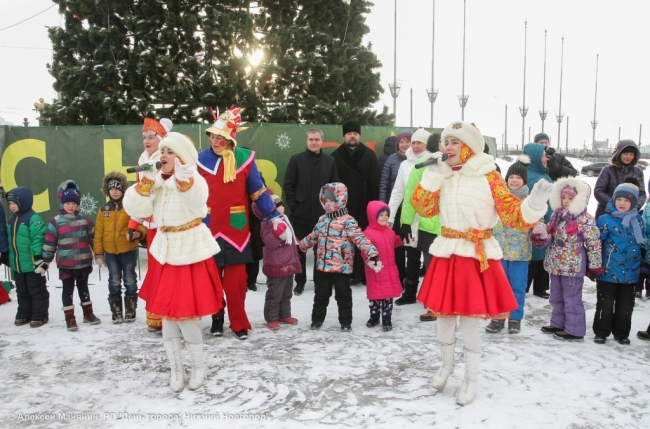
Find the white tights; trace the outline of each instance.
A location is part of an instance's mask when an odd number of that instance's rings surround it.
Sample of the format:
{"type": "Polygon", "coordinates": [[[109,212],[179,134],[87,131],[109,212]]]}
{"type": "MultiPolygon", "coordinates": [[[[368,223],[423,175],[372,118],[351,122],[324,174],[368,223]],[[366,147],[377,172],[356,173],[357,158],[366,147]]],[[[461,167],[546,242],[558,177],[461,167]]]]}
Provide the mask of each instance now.
{"type": "MultiPolygon", "coordinates": [[[[464,317],[460,316],[460,328],[463,338],[464,348],[476,353],[481,353],[482,349],[481,341],[479,333],[479,318],[464,317]]],[[[455,343],[455,337],[456,317],[438,317],[437,322],[437,339],[440,343],[449,344],[455,343]]]]}
{"type": "Polygon", "coordinates": [[[178,338],[183,337],[187,343],[194,344],[202,344],[203,340],[201,330],[197,322],[189,320],[176,322],[167,319],[163,319],[162,324],[162,328],[163,340],[170,340],[174,338],[178,338]]]}

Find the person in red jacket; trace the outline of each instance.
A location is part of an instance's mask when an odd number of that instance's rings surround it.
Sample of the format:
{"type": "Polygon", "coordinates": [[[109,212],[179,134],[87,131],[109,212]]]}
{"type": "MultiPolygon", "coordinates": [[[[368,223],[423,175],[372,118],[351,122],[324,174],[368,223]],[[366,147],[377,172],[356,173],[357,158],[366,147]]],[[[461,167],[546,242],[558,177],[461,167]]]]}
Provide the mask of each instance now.
{"type": "MultiPolygon", "coordinates": [[[[245,301],[247,285],[246,263],[253,261],[250,241],[249,214],[249,196],[256,205],[263,217],[272,223],[276,235],[291,244],[291,234],[268,194],[255,164],[255,152],[237,146],[236,136],[241,120],[240,114],[242,110],[233,106],[219,116],[215,115],[215,124],[205,131],[210,139],[210,148],[200,153],[197,164],[201,175],[207,182],[209,187],[208,206],[208,216],[204,219],[222,251],[214,256],[225,294],[230,322],[230,328],[240,340],[248,339],[248,331],[252,329],[245,310],[245,301]]],[[[211,333],[216,336],[223,336],[224,310],[212,316],[211,333]]]]}

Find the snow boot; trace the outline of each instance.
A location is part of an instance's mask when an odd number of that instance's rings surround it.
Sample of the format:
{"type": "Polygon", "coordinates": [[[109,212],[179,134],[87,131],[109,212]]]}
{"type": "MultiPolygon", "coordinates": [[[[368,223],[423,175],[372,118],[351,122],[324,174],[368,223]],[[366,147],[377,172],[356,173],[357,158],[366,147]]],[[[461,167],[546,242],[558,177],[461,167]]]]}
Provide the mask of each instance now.
{"type": "Polygon", "coordinates": [[[83,322],[85,323],[89,323],[92,325],[100,324],[101,320],[94,315],[92,305],[92,301],[87,301],[89,302],[83,303],[81,304],[83,312],[83,322]]]}
{"type": "Polygon", "coordinates": [[[31,321],[31,319],[17,318],[14,323],[15,326],[23,326],[30,323],[31,321]]]}
{"type": "Polygon", "coordinates": [[[420,321],[426,322],[429,321],[435,321],[437,320],[437,316],[435,316],[435,313],[430,310],[427,310],[427,312],[419,316],[420,321]]]}
{"type": "Polygon", "coordinates": [[[504,329],[505,324],[505,320],[492,320],[489,325],[485,328],[486,332],[491,333],[497,333],[504,329]]]}
{"type": "Polygon", "coordinates": [[[110,309],[112,313],[112,320],[113,324],[120,324],[124,322],[123,314],[123,310],[122,299],[121,297],[117,298],[108,300],[110,309]]]}
{"type": "Polygon", "coordinates": [[[366,325],[368,328],[372,328],[378,325],[379,325],[380,321],[379,318],[373,319],[375,318],[371,318],[367,321],[366,325]]]}
{"type": "Polygon", "coordinates": [[[125,314],[124,321],[127,323],[131,323],[135,322],[136,317],[136,313],[138,298],[137,296],[125,296],[124,299],[125,314]]]}
{"type": "Polygon", "coordinates": [[[392,322],[390,321],[383,321],[382,324],[382,328],[384,332],[387,332],[392,331],[392,322]]]}
{"type": "Polygon", "coordinates": [[[223,336],[224,314],[221,312],[214,315],[212,315],[212,324],[210,332],[212,333],[212,335],[220,337],[223,336]]]}
{"type": "Polygon", "coordinates": [[[455,343],[447,344],[438,341],[439,348],[440,346],[442,362],[440,367],[432,379],[431,384],[434,389],[441,390],[446,384],[449,377],[453,372],[454,368],[454,355],[455,343]]]}
{"type": "Polygon", "coordinates": [[[77,331],[78,331],[78,327],[76,321],[76,319],[74,313],[74,305],[70,305],[72,306],[62,307],[63,312],[64,311],[67,330],[72,332],[77,331]]]}
{"type": "Polygon", "coordinates": [[[181,338],[173,338],[163,341],[164,347],[167,353],[168,358],[170,362],[171,376],[170,387],[172,391],[179,392],[183,390],[185,385],[184,382],[184,369],[181,356],[181,338]]]}
{"type": "Polygon", "coordinates": [[[305,284],[306,283],[297,283],[293,291],[294,295],[296,296],[300,296],[304,292],[305,284]]]}
{"type": "Polygon", "coordinates": [[[509,319],[508,322],[508,333],[511,334],[515,334],[520,333],[521,329],[521,321],[519,320],[515,320],[509,319]]]}
{"type": "Polygon", "coordinates": [[[403,305],[412,304],[416,304],[416,296],[418,284],[417,282],[414,282],[408,279],[404,279],[403,286],[404,284],[404,292],[400,298],[395,301],[395,305],[399,306],[403,305]]]}
{"type": "Polygon", "coordinates": [[[187,344],[190,352],[191,358],[191,371],[190,378],[188,384],[188,388],[191,390],[195,390],[202,386],[205,376],[206,372],[206,368],[204,362],[203,343],[195,344],[187,344]]]}
{"type": "Polygon", "coordinates": [[[463,406],[472,402],[475,397],[478,385],[478,372],[481,355],[481,353],[477,353],[465,348],[464,347],[465,362],[466,368],[461,388],[457,396],[457,404],[463,406]]]}

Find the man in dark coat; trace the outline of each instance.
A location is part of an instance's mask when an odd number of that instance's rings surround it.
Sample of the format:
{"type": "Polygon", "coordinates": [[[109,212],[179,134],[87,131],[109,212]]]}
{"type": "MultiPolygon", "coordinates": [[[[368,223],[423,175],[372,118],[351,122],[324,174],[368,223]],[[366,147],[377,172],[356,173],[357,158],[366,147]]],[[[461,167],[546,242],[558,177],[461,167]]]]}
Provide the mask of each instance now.
{"type": "MultiPolygon", "coordinates": [[[[379,179],[377,157],[374,152],[361,143],[361,127],[359,123],[353,122],[348,122],[343,125],[344,144],[331,153],[335,160],[340,182],[344,183],[348,190],[348,202],[347,207],[349,214],[355,218],[363,231],[368,225],[366,208],[369,201],[378,200],[379,188],[378,177],[379,179]]],[[[352,279],[365,281],[364,265],[360,252],[356,252],[352,279]]]]}
{"type": "MultiPolygon", "coordinates": [[[[320,203],[319,196],[322,186],[328,183],[335,182],[339,180],[335,161],[333,157],[322,152],[322,148],[324,135],[321,129],[309,129],[307,133],[307,150],[291,157],[284,175],[284,197],[291,211],[289,218],[297,238],[301,240],[311,232],[319,219],[325,212],[320,203]]],[[[302,295],[306,281],[306,258],[305,253],[299,251],[302,272],[295,275],[296,286],[294,290],[294,295],[302,295]]],[[[314,267],[314,278],[318,274],[314,267]]],[[[316,253],[316,246],[314,246],[314,256],[316,253]]]]}
{"type": "Polygon", "coordinates": [[[536,143],[544,144],[547,148],[546,153],[548,161],[547,164],[549,178],[550,177],[554,183],[561,177],[576,177],[578,172],[566,158],[561,154],[554,151],[556,150],[550,147],[550,139],[548,135],[544,133],[540,133],[535,136],[534,141],[536,143]]]}

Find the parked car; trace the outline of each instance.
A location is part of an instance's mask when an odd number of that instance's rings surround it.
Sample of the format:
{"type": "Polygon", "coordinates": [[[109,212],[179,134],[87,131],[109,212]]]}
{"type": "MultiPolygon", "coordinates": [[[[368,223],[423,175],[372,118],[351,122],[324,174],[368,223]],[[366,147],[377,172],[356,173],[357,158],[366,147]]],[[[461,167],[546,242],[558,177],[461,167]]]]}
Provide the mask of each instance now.
{"type": "Polygon", "coordinates": [[[645,160],[639,160],[637,164],[637,168],[638,166],[641,170],[645,170],[648,165],[648,162],[645,160]]]}
{"type": "Polygon", "coordinates": [[[581,174],[585,175],[589,177],[598,176],[604,167],[611,164],[608,162],[597,162],[599,163],[595,163],[582,167],[581,172],[581,174]]]}

